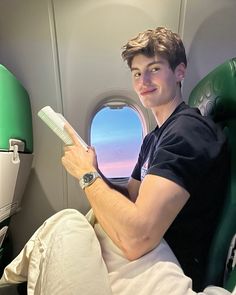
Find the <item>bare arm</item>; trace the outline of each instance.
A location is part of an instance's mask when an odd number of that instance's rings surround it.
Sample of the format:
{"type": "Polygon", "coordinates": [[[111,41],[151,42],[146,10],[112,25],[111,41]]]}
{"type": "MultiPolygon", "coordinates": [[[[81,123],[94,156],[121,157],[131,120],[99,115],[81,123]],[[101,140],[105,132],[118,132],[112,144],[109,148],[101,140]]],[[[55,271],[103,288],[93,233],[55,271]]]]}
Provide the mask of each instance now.
{"type": "Polygon", "coordinates": [[[94,184],[85,190],[88,199],[99,222],[113,241],[124,253],[127,258],[131,260],[136,259],[147,253],[160,243],[161,239],[168,228],[187,201],[189,196],[188,192],[170,180],[157,176],[151,175],[147,175],[141,184],[139,193],[135,204],[116,191],[109,189],[101,179],[97,179],[94,184]]]}
{"type": "MultiPolygon", "coordinates": [[[[122,194],[105,183],[103,179],[99,178],[90,186],[85,189],[86,195],[92,207],[98,221],[106,232],[117,246],[121,249],[126,257],[131,260],[136,259],[153,249],[157,245],[159,244],[161,239],[168,228],[187,201],[189,197],[189,193],[184,189],[175,183],[167,179],[153,175],[147,175],[141,183],[137,180],[131,179],[128,185],[128,191],[133,202],[128,199],[122,194]]],[[[87,172],[96,170],[96,155],[91,148],[87,153],[74,138],[75,145],[65,149],[65,155],[62,159],[63,164],[69,173],[78,179],[87,172]]]]}
{"type": "Polygon", "coordinates": [[[135,202],[139,193],[140,186],[141,182],[131,177],[129,180],[127,187],[127,189],[129,193],[129,199],[133,202],[135,202]]]}

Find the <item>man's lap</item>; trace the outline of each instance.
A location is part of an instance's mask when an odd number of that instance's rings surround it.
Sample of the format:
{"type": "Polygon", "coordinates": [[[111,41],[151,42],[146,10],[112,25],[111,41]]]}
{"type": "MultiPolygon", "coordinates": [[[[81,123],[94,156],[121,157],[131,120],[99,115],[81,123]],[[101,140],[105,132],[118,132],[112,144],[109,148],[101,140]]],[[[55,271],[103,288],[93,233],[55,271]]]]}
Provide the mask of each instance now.
{"type": "MultiPolygon", "coordinates": [[[[156,248],[139,259],[132,261],[125,259],[121,251],[117,248],[98,224],[97,225],[91,210],[86,217],[74,209],[66,209],[57,213],[45,221],[43,225],[38,229],[27,243],[19,255],[5,268],[1,283],[7,282],[12,283],[27,281],[28,295],[34,295],[40,294],[47,295],[71,294],[102,295],[129,295],[133,293],[143,295],[164,295],[168,294],[177,295],[189,295],[196,294],[192,289],[192,283],[191,279],[185,276],[170,248],[164,240],[156,248]]],[[[216,294],[230,294],[219,287],[216,294]]],[[[201,294],[212,294],[210,293],[198,293],[201,294]]]]}

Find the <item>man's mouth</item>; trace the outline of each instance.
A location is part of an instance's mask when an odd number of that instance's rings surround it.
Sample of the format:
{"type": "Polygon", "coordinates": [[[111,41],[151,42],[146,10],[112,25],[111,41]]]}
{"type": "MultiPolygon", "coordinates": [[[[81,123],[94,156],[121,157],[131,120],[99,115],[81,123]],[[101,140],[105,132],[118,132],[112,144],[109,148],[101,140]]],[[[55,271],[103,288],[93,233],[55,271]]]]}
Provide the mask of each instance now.
{"type": "Polygon", "coordinates": [[[147,95],[151,93],[156,91],[156,88],[151,88],[153,89],[149,89],[141,91],[141,93],[140,93],[142,96],[147,95]]]}

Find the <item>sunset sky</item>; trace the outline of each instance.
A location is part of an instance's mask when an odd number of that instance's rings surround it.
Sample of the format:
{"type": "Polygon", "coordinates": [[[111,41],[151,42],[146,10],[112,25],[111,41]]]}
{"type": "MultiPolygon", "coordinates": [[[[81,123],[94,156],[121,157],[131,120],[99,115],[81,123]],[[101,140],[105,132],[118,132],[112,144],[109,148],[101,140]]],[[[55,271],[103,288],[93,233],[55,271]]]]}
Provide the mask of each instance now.
{"type": "Polygon", "coordinates": [[[91,136],[91,145],[95,147],[97,152],[99,167],[104,174],[106,176],[110,178],[119,177],[129,177],[137,160],[140,147],[142,140],[142,129],[141,122],[136,112],[129,107],[124,107],[121,109],[111,109],[107,107],[97,113],[92,123],[91,136]]]}

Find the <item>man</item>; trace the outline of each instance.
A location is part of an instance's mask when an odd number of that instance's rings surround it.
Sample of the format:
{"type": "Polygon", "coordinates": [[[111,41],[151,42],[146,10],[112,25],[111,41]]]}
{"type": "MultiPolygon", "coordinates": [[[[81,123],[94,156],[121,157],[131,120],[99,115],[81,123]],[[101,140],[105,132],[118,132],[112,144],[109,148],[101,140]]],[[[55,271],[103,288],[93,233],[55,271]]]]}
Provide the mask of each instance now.
{"type": "Polygon", "coordinates": [[[157,123],[156,129],[145,137],[141,150],[138,161],[127,186],[128,198],[113,186],[108,184],[106,180],[99,176],[98,171],[95,151],[91,148],[86,152],[81,146],[69,126],[67,129],[74,141],[74,145],[66,148],[62,162],[68,172],[82,182],[86,182],[88,177],[93,178],[83,188],[99,223],[112,240],[123,252],[126,258],[130,260],[138,259],[156,247],[164,236],[177,257],[186,274],[191,277],[197,289],[201,288],[209,245],[215,226],[223,194],[221,185],[223,181],[216,181],[224,178],[225,154],[225,138],[212,121],[203,118],[197,110],[189,108],[183,101],[181,94],[181,83],[184,78],[187,64],[184,46],[179,36],[167,29],[160,27],[154,30],[148,30],[140,34],[125,45],[122,55],[127,62],[131,70],[133,87],[145,107],[151,109],[157,123]]]}
{"type": "MultiPolygon", "coordinates": [[[[124,47],[123,56],[131,70],[133,86],[144,106],[152,110],[158,126],[144,138],[138,161],[126,188],[122,189],[113,185],[99,173],[95,150],[91,147],[86,151],[82,146],[70,126],[64,126],[75,144],[66,147],[62,162],[68,172],[77,178],[89,201],[96,219],[91,228],[79,212],[67,210],[58,213],[45,222],[28,242],[20,254],[5,270],[2,282],[16,282],[28,280],[28,294],[79,294],[122,294],[158,294],[162,295],[171,294],[179,295],[196,293],[192,291],[190,280],[183,273],[163,237],[167,240],[187,275],[193,279],[197,289],[201,288],[203,271],[209,243],[215,224],[220,204],[221,189],[217,178],[224,178],[220,173],[224,173],[225,138],[212,122],[202,117],[196,109],[191,109],[183,102],[181,94],[181,83],[185,75],[187,63],[183,44],[178,35],[164,28],[160,27],[154,30],[147,30],[128,42],[124,47]],[[104,262],[97,257],[101,255],[98,244],[100,244],[104,262]],[[66,267],[62,267],[61,261],[66,261],[66,267]],[[106,274],[107,270],[109,274],[109,283],[106,274]],[[143,289],[145,284],[150,289],[143,289]]],[[[222,288],[218,294],[226,294],[222,288]]]]}

